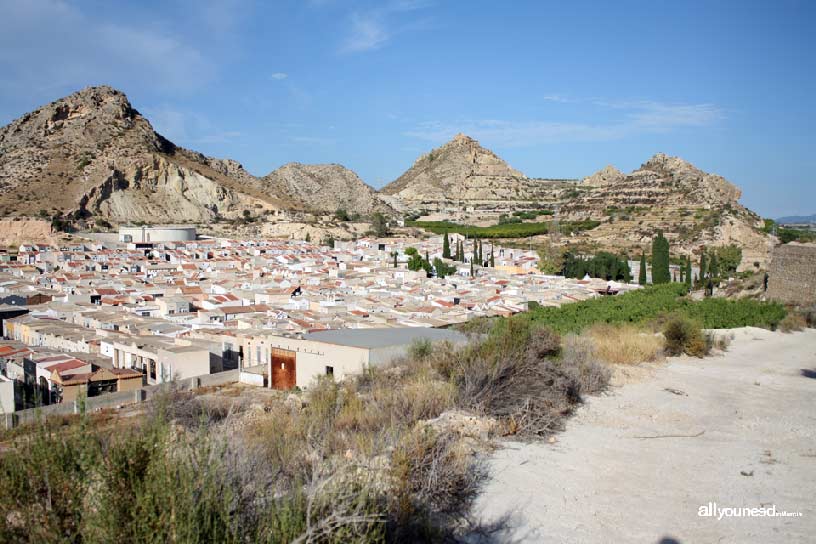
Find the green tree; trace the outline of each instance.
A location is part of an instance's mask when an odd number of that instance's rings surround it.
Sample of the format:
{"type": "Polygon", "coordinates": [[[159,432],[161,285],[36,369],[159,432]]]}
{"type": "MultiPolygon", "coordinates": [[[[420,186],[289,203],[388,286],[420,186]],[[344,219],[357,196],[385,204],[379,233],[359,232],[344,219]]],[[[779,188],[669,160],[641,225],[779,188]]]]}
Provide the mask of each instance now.
{"type": "Polygon", "coordinates": [[[443,250],[442,257],[445,259],[450,259],[451,257],[450,242],[448,232],[446,231],[443,238],[443,250]]]}
{"type": "Polygon", "coordinates": [[[309,232],[307,232],[304,240],[307,242],[311,242],[311,237],[309,232]]]}
{"type": "Polygon", "coordinates": [[[471,260],[470,265],[470,276],[473,277],[475,276],[474,265],[474,260],[471,260]]]}
{"type": "Polygon", "coordinates": [[[652,283],[655,284],[669,283],[671,281],[670,268],[670,249],[668,241],[660,230],[652,243],[652,283]]]}
{"type": "Polygon", "coordinates": [[[456,272],[456,267],[447,263],[441,259],[435,258],[433,262],[433,267],[436,272],[437,277],[444,278],[453,274],[456,272]]]}
{"type": "Polygon", "coordinates": [[[711,279],[715,279],[720,277],[720,269],[717,254],[716,252],[712,252],[710,259],[709,270],[711,279]]]}
{"type": "Polygon", "coordinates": [[[399,252],[395,251],[393,253],[393,266],[394,268],[398,268],[398,253],[399,252]]]}
{"type": "Polygon", "coordinates": [[[490,260],[490,267],[496,268],[495,267],[495,261],[494,252],[492,248],[491,247],[490,260]]]}
{"type": "Polygon", "coordinates": [[[703,248],[700,259],[700,267],[699,276],[698,276],[701,281],[705,280],[708,273],[707,250],[703,248]]]}
{"type": "Polygon", "coordinates": [[[685,276],[685,280],[687,288],[691,292],[693,284],[692,281],[692,272],[691,257],[689,256],[686,261],[685,276]]]}
{"type": "Polygon", "coordinates": [[[372,217],[372,228],[374,232],[377,237],[387,237],[389,234],[388,222],[386,217],[380,212],[375,212],[372,217]]]}
{"type": "Polygon", "coordinates": [[[341,208],[340,208],[336,210],[335,214],[335,218],[339,221],[349,221],[350,217],[348,213],[345,209],[341,208]]]}
{"type": "Polygon", "coordinates": [[[639,285],[646,285],[647,281],[647,276],[646,263],[645,252],[642,252],[640,263],[640,267],[638,281],[639,285]]]}
{"type": "Polygon", "coordinates": [[[731,275],[735,274],[742,260],[742,250],[739,246],[732,244],[717,249],[716,253],[721,271],[727,275],[731,275]]]}

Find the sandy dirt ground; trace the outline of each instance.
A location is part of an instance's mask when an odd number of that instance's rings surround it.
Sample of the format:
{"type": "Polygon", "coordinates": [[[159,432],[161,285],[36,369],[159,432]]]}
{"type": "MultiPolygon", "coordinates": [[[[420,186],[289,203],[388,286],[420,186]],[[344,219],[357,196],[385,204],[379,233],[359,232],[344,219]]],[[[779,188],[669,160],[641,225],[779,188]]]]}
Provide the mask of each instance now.
{"type": "Polygon", "coordinates": [[[787,334],[749,328],[733,330],[735,338],[727,353],[706,359],[676,358],[601,397],[590,398],[553,443],[507,443],[489,459],[490,477],[476,503],[475,512],[485,523],[509,516],[509,527],[490,540],[496,542],[642,542],[647,543],[816,542],[816,330],[787,334]],[[713,502],[720,508],[776,506],[777,511],[802,512],[802,517],[700,517],[700,506],[713,502]]]}

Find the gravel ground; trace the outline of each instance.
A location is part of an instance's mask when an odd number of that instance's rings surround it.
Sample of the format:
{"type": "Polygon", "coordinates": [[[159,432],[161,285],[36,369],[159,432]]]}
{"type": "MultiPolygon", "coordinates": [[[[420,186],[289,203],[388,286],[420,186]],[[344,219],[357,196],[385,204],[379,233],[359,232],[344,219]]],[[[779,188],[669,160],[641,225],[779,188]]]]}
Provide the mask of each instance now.
{"type": "Polygon", "coordinates": [[[601,397],[591,398],[553,443],[507,443],[489,459],[490,477],[477,501],[474,512],[486,523],[508,516],[509,526],[489,540],[495,542],[642,542],[646,543],[773,542],[816,542],[816,329],[788,335],[747,327],[733,331],[735,339],[727,353],[704,359],[676,358],[601,397]],[[777,511],[802,512],[802,517],[704,517],[697,514],[700,507],[713,501],[718,508],[776,506],[777,511]]]}

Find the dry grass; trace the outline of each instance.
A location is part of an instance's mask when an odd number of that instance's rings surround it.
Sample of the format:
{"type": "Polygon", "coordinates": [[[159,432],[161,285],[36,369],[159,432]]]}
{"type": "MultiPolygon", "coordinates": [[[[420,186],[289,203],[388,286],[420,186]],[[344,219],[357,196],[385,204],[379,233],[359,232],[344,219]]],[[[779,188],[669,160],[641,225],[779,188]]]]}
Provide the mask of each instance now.
{"type": "Polygon", "coordinates": [[[643,329],[630,325],[613,325],[603,324],[594,326],[584,333],[593,342],[595,354],[600,361],[610,364],[623,365],[628,365],[647,362],[654,362],[663,359],[663,342],[661,338],[643,329]]]}
{"type": "Polygon", "coordinates": [[[779,330],[785,333],[789,333],[797,331],[801,331],[808,327],[808,323],[806,317],[802,314],[790,311],[787,315],[779,324],[779,330]]]}

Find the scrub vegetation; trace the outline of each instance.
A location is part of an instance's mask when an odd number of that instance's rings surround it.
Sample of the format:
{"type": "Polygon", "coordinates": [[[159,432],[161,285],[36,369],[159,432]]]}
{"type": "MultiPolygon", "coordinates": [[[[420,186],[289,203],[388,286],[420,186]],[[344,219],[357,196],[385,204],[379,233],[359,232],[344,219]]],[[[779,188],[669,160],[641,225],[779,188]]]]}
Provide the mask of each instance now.
{"type": "Polygon", "coordinates": [[[773,304],[715,299],[693,302],[684,296],[684,285],[669,284],[556,308],[538,308],[510,319],[473,321],[463,326],[470,340],[463,345],[416,343],[404,358],[340,383],[325,378],[303,393],[282,393],[259,402],[250,395],[198,395],[170,389],[147,404],[146,412],[130,418],[86,414],[16,429],[2,437],[0,464],[0,542],[413,542],[454,541],[474,532],[488,534],[498,527],[482,527],[468,515],[484,473],[479,458],[497,436],[534,441],[557,431],[585,397],[606,389],[613,365],[656,361],[666,354],[703,355],[716,346],[700,327],[752,325],[774,327],[785,318],[785,308],[773,304]]]}

